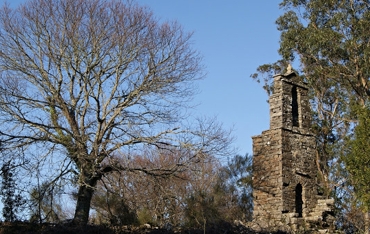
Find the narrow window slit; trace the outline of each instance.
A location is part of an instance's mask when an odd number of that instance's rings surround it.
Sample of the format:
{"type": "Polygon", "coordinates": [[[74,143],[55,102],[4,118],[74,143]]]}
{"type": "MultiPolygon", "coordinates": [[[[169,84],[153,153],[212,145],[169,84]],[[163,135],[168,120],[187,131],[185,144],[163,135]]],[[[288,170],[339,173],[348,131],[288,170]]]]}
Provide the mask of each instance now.
{"type": "Polygon", "coordinates": [[[295,200],[296,209],[296,213],[298,213],[298,217],[302,217],[303,206],[302,191],[302,186],[301,184],[297,184],[295,191],[296,195],[295,200]]]}
{"type": "Polygon", "coordinates": [[[298,101],[297,88],[295,85],[292,89],[292,120],[293,126],[299,126],[299,118],[298,105],[298,101]]]}

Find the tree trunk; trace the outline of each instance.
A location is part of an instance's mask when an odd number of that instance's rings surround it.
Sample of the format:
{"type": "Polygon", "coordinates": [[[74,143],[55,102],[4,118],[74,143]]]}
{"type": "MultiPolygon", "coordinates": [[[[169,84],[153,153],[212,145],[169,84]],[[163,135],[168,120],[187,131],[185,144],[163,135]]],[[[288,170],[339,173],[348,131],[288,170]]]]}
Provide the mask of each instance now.
{"type": "Polygon", "coordinates": [[[77,225],[85,225],[88,223],[90,207],[91,206],[91,202],[97,180],[95,179],[91,179],[93,180],[90,180],[86,183],[80,185],[77,196],[77,201],[73,223],[77,225]]]}

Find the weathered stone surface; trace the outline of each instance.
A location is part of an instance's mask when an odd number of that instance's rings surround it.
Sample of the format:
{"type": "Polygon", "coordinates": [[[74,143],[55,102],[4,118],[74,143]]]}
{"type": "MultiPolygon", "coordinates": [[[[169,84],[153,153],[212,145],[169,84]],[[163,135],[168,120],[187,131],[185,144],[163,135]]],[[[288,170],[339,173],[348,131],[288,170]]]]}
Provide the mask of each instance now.
{"type": "Polygon", "coordinates": [[[310,130],[311,118],[311,111],[308,96],[308,89],[294,72],[293,72],[288,74],[275,76],[274,85],[274,93],[269,98],[270,110],[270,129],[265,131],[260,135],[252,137],[253,141],[253,196],[254,202],[253,225],[261,230],[288,230],[295,231],[302,227],[309,228],[311,223],[317,223],[322,221],[324,216],[331,212],[332,200],[318,200],[317,187],[317,175],[315,143],[315,139],[310,130]]]}

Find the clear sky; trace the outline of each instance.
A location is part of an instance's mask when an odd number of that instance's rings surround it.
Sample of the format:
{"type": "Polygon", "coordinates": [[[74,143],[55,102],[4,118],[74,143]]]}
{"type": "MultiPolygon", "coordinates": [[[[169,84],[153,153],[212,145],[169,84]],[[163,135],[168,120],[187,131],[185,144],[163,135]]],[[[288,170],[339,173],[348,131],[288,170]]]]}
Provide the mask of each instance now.
{"type": "MultiPolygon", "coordinates": [[[[196,111],[199,116],[216,116],[219,121],[224,124],[224,128],[233,128],[236,140],[234,146],[238,149],[238,153],[242,155],[246,153],[252,154],[252,145],[251,136],[257,135],[269,128],[269,110],[267,102],[267,96],[261,85],[249,77],[256,69],[261,64],[274,62],[278,59],[279,33],[276,28],[275,21],[281,13],[278,5],[281,0],[152,0],[135,0],[141,5],[147,6],[153,11],[154,15],[162,20],[176,20],[188,31],[193,31],[194,46],[204,57],[203,62],[206,68],[207,75],[205,79],[199,82],[200,94],[194,99],[198,104],[196,111]]],[[[7,0],[13,7],[26,0],[7,0]]]]}
{"type": "Polygon", "coordinates": [[[251,136],[257,135],[269,128],[269,108],[267,102],[267,95],[260,84],[250,78],[251,74],[255,72],[257,67],[262,64],[274,62],[279,59],[278,51],[280,34],[276,27],[275,22],[282,12],[279,8],[280,0],[196,0],[136,0],[140,4],[145,5],[152,9],[155,15],[163,20],[177,20],[186,30],[194,32],[193,40],[195,48],[199,50],[204,57],[204,65],[206,66],[207,76],[199,85],[201,93],[197,96],[195,101],[201,104],[197,108],[198,115],[217,116],[218,120],[223,123],[226,128],[234,127],[235,145],[238,149],[238,153],[242,155],[246,153],[252,154],[252,143],[251,136]]]}

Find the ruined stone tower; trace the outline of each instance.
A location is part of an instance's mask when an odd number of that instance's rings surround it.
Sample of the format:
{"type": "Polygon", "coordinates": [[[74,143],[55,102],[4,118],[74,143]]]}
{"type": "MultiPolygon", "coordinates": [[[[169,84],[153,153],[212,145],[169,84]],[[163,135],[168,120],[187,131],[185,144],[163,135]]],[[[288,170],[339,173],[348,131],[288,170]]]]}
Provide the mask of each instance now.
{"type": "Polygon", "coordinates": [[[253,223],[261,228],[269,228],[273,227],[278,228],[285,226],[293,230],[305,225],[307,221],[322,219],[322,213],[329,210],[326,204],[329,201],[325,200],[322,211],[317,207],[319,197],[317,191],[317,175],[315,143],[315,139],[310,131],[311,119],[311,112],[308,95],[308,89],[305,84],[296,74],[288,69],[288,73],[274,76],[274,87],[273,94],[269,97],[270,113],[270,129],[262,132],[262,134],[253,137],[253,198],[254,202],[253,223]]]}

